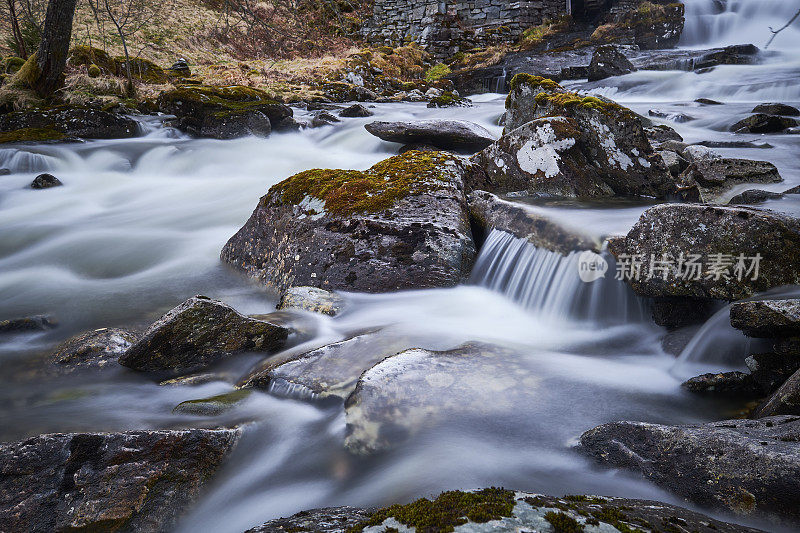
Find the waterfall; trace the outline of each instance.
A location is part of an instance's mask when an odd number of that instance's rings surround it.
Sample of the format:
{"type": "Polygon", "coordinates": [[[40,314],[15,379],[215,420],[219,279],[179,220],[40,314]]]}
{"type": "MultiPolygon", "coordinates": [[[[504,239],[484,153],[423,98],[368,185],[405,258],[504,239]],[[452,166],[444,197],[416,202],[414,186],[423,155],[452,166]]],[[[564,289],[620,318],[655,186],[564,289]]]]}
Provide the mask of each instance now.
{"type": "Polygon", "coordinates": [[[647,303],[635,295],[626,283],[614,279],[615,267],[612,255],[604,251],[603,258],[610,264],[605,278],[589,283],[582,282],[578,274],[579,252],[573,252],[566,256],[534,246],[524,239],[517,238],[505,232],[493,230],[486,240],[474,267],[470,282],[503,294],[533,312],[544,317],[562,320],[582,320],[605,325],[649,321],[647,303]]]}
{"type": "MultiPolygon", "coordinates": [[[[787,23],[800,7],[800,0],[685,0],[686,12],[686,21],[680,45],[690,47],[715,47],[751,43],[759,47],[763,47],[771,35],[768,27],[778,28],[787,23]]],[[[777,36],[770,49],[795,49],[800,39],[800,25],[795,24],[777,36]]]]}

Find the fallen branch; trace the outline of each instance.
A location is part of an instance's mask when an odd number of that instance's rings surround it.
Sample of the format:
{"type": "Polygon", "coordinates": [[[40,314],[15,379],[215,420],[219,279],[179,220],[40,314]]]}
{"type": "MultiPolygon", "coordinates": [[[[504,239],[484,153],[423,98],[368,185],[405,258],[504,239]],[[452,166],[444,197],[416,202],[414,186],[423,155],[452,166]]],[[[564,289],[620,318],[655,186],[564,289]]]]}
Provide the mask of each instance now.
{"type": "Polygon", "coordinates": [[[782,27],[777,30],[773,30],[771,26],[769,29],[773,34],[766,44],[764,49],[767,49],[777,35],[779,33],[790,26],[794,21],[800,17],[800,10],[798,10],[790,20],[782,27]]]}

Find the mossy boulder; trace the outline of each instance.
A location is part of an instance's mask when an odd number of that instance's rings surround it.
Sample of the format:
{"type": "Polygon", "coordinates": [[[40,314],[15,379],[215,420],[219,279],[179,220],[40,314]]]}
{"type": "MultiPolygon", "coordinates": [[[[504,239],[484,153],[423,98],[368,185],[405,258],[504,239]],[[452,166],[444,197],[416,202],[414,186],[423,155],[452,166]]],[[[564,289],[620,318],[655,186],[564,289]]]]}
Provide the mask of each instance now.
{"type": "Polygon", "coordinates": [[[240,438],[240,430],[222,429],[218,430],[193,429],[181,430],[134,431],[117,433],[83,433],[42,435],[19,442],[0,444],[0,502],[0,527],[5,531],[170,531],[201,493],[240,438]]]}
{"type": "Polygon", "coordinates": [[[721,533],[760,533],[756,529],[719,521],[693,511],[655,501],[581,495],[571,495],[556,497],[492,487],[478,490],[450,490],[433,497],[419,499],[407,504],[396,504],[380,509],[359,509],[346,507],[306,510],[291,517],[273,520],[247,532],[250,533],[272,533],[280,531],[313,531],[321,533],[412,531],[430,533],[446,533],[456,531],[491,531],[499,533],[513,533],[524,531],[566,533],[595,532],[648,533],[690,531],[713,531],[721,533]]]}
{"type": "Polygon", "coordinates": [[[441,95],[433,97],[429,102],[427,106],[429,108],[460,107],[471,107],[472,103],[469,99],[463,98],[450,91],[444,91],[441,95]]]}
{"type": "Polygon", "coordinates": [[[2,60],[2,70],[1,72],[10,75],[16,74],[25,63],[25,60],[19,57],[15,57],[7,57],[2,60]]]}
{"type": "Polygon", "coordinates": [[[685,19],[685,6],[681,3],[668,3],[642,1],[634,8],[623,11],[614,17],[612,21],[599,27],[592,36],[593,41],[605,43],[630,42],[646,50],[673,48],[678,44],[684,27],[685,19]]]}
{"type": "Polygon", "coordinates": [[[186,414],[200,416],[218,416],[233,409],[246,401],[253,391],[245,389],[239,389],[224,394],[216,395],[211,397],[189,400],[179,403],[173,410],[174,413],[186,414]]]}
{"type": "Polygon", "coordinates": [[[580,437],[580,449],[605,465],[633,470],[640,473],[647,479],[701,506],[723,510],[745,516],[777,517],[795,521],[800,517],[800,508],[797,504],[800,490],[800,418],[793,416],[778,416],[755,420],[730,420],[699,425],[670,426],[638,422],[611,422],[588,431],[580,437]]]}
{"type": "Polygon", "coordinates": [[[273,186],[261,200],[248,221],[227,243],[221,254],[223,260],[266,285],[282,291],[292,286],[310,286],[333,290],[376,292],[455,285],[467,276],[475,255],[464,191],[465,164],[460,158],[444,153],[411,151],[378,163],[366,171],[318,169],[302,172],[273,186]]]}
{"type": "Polygon", "coordinates": [[[115,75],[117,70],[117,66],[115,62],[108,53],[100,49],[85,45],[79,45],[71,48],[68,58],[68,64],[73,67],[84,66],[88,68],[93,65],[99,68],[103,74],[110,75],[115,75]]]}
{"type": "Polygon", "coordinates": [[[113,58],[115,70],[115,74],[120,77],[126,77],[130,65],[131,78],[147,84],[163,84],[169,82],[169,77],[167,73],[163,68],[151,61],[143,58],[131,58],[128,62],[124,56],[118,56],[113,58]]]}
{"type": "Polygon", "coordinates": [[[647,209],[625,237],[611,239],[609,249],[618,259],[635,257],[643,275],[627,280],[639,295],[649,297],[671,297],[730,300],[743,299],[775,287],[800,284],[800,220],[774,212],[745,207],[724,207],[693,204],[664,204],[647,209]],[[684,264],[679,270],[677,260],[681,257],[686,258],[697,256],[690,266],[684,264]],[[752,269],[755,257],[759,257],[757,277],[752,269]],[[668,263],[661,263],[663,257],[675,261],[672,269],[668,263]],[[653,267],[657,275],[647,276],[653,267]]]}
{"type": "Polygon", "coordinates": [[[146,330],[141,339],[125,351],[119,361],[121,365],[137,370],[170,375],[181,375],[204,369],[222,359],[243,351],[272,351],[282,346],[289,334],[286,328],[265,321],[252,319],[242,315],[223,303],[203,296],[195,296],[168,312],[146,330]]]}
{"type": "Polygon", "coordinates": [[[249,135],[266,136],[274,129],[280,129],[283,120],[293,115],[291,108],[270,98],[266,92],[254,88],[242,86],[230,86],[224,87],[197,85],[182,85],[172,90],[164,92],[157,98],[157,105],[160,111],[178,117],[176,125],[179,129],[198,136],[227,139],[249,135]]]}
{"type": "Polygon", "coordinates": [[[87,107],[63,105],[47,109],[37,109],[12,112],[0,115],[0,142],[9,142],[62,140],[71,137],[98,139],[127,138],[136,136],[139,131],[138,123],[130,118],[118,114],[87,107]]]}
{"type": "Polygon", "coordinates": [[[88,68],[87,72],[90,78],[98,78],[102,73],[101,69],[97,65],[93,64],[88,67],[88,68]]]}

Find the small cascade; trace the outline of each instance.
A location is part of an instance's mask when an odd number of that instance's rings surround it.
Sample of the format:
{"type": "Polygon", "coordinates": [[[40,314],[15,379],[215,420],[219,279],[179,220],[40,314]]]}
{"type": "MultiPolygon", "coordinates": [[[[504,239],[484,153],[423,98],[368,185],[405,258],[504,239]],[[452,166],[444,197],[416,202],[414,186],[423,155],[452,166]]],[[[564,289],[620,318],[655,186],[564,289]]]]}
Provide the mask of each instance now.
{"type": "Polygon", "coordinates": [[[5,168],[15,173],[23,173],[42,172],[53,169],[57,164],[56,158],[42,154],[16,149],[0,149],[0,168],[5,168]]]}
{"type": "Polygon", "coordinates": [[[604,251],[603,258],[610,264],[605,277],[589,283],[583,282],[579,276],[579,252],[573,252],[566,256],[545,249],[537,248],[524,239],[517,238],[505,232],[493,230],[485,242],[473,271],[471,283],[482,286],[503,294],[533,312],[542,316],[559,320],[582,320],[602,325],[646,322],[648,318],[648,306],[646,301],[636,296],[626,283],[614,279],[615,266],[612,255],[604,251]]]}
{"type": "Polygon", "coordinates": [[[495,93],[506,93],[507,71],[505,67],[504,67],[501,75],[497,76],[493,76],[487,77],[483,79],[483,88],[486,92],[495,93]]]}

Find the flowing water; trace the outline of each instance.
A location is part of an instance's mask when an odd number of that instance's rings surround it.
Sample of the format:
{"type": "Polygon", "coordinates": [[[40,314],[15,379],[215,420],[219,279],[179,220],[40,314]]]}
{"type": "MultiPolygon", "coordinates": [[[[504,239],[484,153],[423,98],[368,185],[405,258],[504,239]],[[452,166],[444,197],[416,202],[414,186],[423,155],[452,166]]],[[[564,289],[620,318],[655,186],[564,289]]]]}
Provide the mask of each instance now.
{"type": "MultiPolygon", "coordinates": [[[[608,278],[588,285],[578,280],[577,256],[559,256],[497,231],[488,236],[470,282],[455,288],[376,295],[348,294],[349,311],[336,318],[290,313],[282,317],[303,331],[289,349],[311,349],[371,328],[407,339],[408,346],[445,350],[474,339],[513,347],[521,356],[513,362],[539,384],[524,392],[511,415],[474,423],[452,419],[429,428],[390,451],[367,458],[350,455],[343,448],[345,421],[341,404],[317,404],[257,392],[227,414],[208,419],[171,412],[178,402],[231,391],[233,381],[262,357],[245,353],[216,370],[232,378],[194,387],[162,387],[124,368],[108,369],[98,376],[44,380],[27,375],[25,363],[74,333],[91,328],[146,323],[198,292],[224,300],[246,314],[274,310],[275,296],[228,270],[217,258],[222,245],[242,225],[268,187],[297,171],[314,167],[365,168],[395,153],[397,146],[371,137],[362,126],[374,119],[463,118],[480,123],[499,136],[504,95],[477,95],[474,109],[427,109],[424,104],[381,104],[371,119],[348,119],[334,127],[231,141],[193,140],[150,120],[141,124],[147,135],[127,140],[0,148],[0,165],[13,171],[0,179],[0,319],[39,313],[55,315],[60,327],[43,333],[0,337],[0,439],[9,441],[44,432],[214,426],[249,421],[243,440],[208,492],[181,526],[183,531],[239,532],[267,520],[309,508],[336,505],[372,506],[409,500],[445,489],[496,486],[551,493],[591,493],[677,501],[675,497],[631,475],[599,469],[572,449],[579,434],[601,423],[623,419],[667,423],[701,422],[733,416],[740,406],[689,396],[678,387],[682,379],[703,370],[740,367],[748,342],[729,327],[724,308],[701,329],[677,361],[660,347],[665,331],[649,322],[647,305],[613,278],[613,260],[608,278]],[[57,175],[66,186],[40,192],[24,187],[43,170],[57,175]]],[[[761,66],[721,66],[709,72],[641,72],[596,83],[575,83],[576,88],[607,95],[645,115],[650,109],[692,116],[690,122],[669,123],[690,142],[746,140],[769,143],[773,148],[722,148],[724,155],[769,160],[777,165],[786,182],[762,187],[782,191],[800,183],[800,135],[735,136],[725,130],[764,100],[800,104],[800,42],[795,28],[779,34],[761,66]],[[726,105],[702,107],[693,102],[698,97],[718,99],[726,105]]],[[[800,1],[733,0],[721,12],[712,0],[688,0],[684,46],[695,48],[752,42],[763,47],[771,26],[781,26],[800,5],[800,1]]],[[[645,203],[538,202],[548,214],[601,236],[626,232],[647,207],[645,203]]],[[[800,215],[800,197],[767,202],[769,208],[800,215]]]]}

